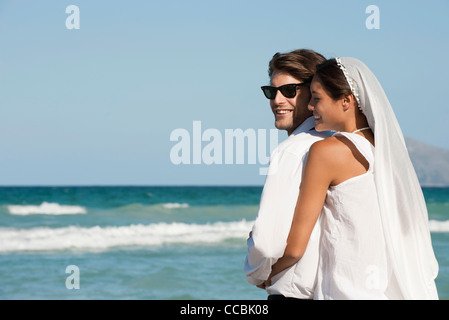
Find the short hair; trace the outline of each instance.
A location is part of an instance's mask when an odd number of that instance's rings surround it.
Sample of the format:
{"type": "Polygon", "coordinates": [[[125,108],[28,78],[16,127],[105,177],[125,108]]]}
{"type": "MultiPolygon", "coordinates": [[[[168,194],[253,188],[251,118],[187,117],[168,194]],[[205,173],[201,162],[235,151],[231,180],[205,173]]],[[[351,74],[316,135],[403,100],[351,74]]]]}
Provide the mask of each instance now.
{"type": "Polygon", "coordinates": [[[275,72],[286,73],[303,82],[311,82],[316,70],[316,66],[326,60],[324,56],[312,50],[306,49],[300,49],[285,53],[276,53],[269,63],[268,73],[270,78],[270,80],[275,72]]]}

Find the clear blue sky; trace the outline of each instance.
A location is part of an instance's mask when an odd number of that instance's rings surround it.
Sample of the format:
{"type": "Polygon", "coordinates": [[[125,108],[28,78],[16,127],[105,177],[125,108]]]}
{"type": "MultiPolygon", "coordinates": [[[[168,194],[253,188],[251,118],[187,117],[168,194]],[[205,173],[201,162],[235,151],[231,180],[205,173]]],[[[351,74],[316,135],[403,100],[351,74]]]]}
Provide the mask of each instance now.
{"type": "MultiPolygon", "coordinates": [[[[268,82],[267,65],[273,54],[301,48],[314,49],[329,58],[337,56],[354,56],[365,62],[374,72],[386,91],[405,135],[434,146],[449,149],[447,134],[449,111],[446,97],[449,86],[449,0],[417,1],[367,1],[359,0],[337,1],[259,1],[243,0],[143,1],[60,0],[14,1],[1,0],[0,8],[0,185],[110,185],[119,184],[158,185],[195,184],[244,185],[263,184],[265,177],[258,174],[261,165],[174,165],[170,160],[170,150],[176,143],[169,140],[171,132],[180,127],[192,132],[192,121],[201,121],[203,131],[211,127],[224,134],[225,129],[273,129],[273,117],[259,87],[268,82]],[[373,3],[380,9],[380,30],[368,30],[364,24],[368,16],[364,9],[373,3]],[[66,7],[72,4],[80,8],[80,30],[66,29],[66,7]]],[[[279,134],[280,141],[287,136],[279,134]]]]}

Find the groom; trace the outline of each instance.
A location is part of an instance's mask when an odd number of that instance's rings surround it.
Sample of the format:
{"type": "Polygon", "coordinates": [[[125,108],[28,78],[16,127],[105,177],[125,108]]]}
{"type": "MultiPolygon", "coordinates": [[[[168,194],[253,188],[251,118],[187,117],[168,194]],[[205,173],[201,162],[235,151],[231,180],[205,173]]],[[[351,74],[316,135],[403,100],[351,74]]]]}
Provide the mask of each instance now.
{"type": "Polygon", "coordinates": [[[268,172],[262,194],[257,219],[247,242],[248,250],[244,268],[248,282],[266,290],[269,295],[268,300],[289,298],[306,299],[312,299],[318,263],[318,248],[320,228],[318,220],[310,239],[306,250],[299,262],[267,281],[271,272],[271,266],[283,255],[291,225],[298,196],[303,168],[310,146],[315,142],[329,136],[327,133],[319,133],[314,130],[314,118],[308,108],[310,97],[309,85],[315,72],[316,65],[326,60],[322,55],[311,50],[302,49],[282,54],[276,52],[269,64],[269,73],[271,85],[262,87],[263,93],[270,101],[270,106],[275,118],[275,125],[278,130],[287,130],[288,138],[280,144],[271,154],[268,172]]]}

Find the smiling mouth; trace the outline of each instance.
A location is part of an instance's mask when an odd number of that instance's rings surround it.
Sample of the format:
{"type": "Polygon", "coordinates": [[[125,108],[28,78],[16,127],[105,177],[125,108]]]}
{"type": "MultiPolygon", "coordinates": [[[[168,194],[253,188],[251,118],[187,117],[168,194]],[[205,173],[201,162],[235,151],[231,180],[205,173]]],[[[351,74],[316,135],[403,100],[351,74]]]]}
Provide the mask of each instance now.
{"type": "Polygon", "coordinates": [[[282,115],[287,114],[293,111],[294,110],[279,110],[279,109],[275,111],[275,114],[278,115],[282,115]]]}

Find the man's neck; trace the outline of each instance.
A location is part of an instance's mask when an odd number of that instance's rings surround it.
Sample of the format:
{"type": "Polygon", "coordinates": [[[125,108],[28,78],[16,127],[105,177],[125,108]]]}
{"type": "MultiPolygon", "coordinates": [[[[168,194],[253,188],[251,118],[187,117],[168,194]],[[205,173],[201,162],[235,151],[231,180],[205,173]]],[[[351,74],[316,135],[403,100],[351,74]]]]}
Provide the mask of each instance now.
{"type": "Polygon", "coordinates": [[[315,124],[313,117],[314,116],[311,116],[307,118],[295,128],[294,129],[290,131],[290,130],[287,131],[288,137],[297,131],[307,131],[313,128],[315,124]]]}

